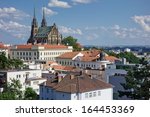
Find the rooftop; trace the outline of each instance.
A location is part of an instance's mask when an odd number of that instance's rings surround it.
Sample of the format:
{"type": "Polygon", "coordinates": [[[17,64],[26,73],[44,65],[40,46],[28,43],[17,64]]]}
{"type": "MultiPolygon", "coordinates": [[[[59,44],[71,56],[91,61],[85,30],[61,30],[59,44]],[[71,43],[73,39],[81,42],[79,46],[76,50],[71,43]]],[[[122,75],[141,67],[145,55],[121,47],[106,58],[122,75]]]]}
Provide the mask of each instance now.
{"type": "Polygon", "coordinates": [[[6,46],[2,43],[0,43],[0,49],[8,49],[8,46],[6,46]]]}
{"type": "Polygon", "coordinates": [[[58,57],[58,58],[67,59],[72,59],[73,58],[80,53],[83,54],[83,57],[87,57],[83,59],[86,59],[88,57],[88,59],[92,59],[98,56],[101,51],[99,50],[91,50],[89,51],[84,51],[72,52],[68,52],[63,54],[58,57]]]}
{"type": "Polygon", "coordinates": [[[8,69],[6,70],[0,69],[0,72],[13,72],[26,71],[40,71],[37,69],[8,69]]]}
{"type": "MultiPolygon", "coordinates": [[[[68,48],[68,46],[65,46],[65,45],[48,45],[48,44],[44,44],[43,46],[42,44],[35,44],[35,45],[31,45],[31,44],[25,44],[25,45],[15,45],[14,47],[16,47],[15,49],[32,49],[33,47],[44,47],[44,49],[65,49],[65,48],[68,48]]],[[[14,48],[13,49],[14,49],[14,48]]]]}
{"type": "MultiPolygon", "coordinates": [[[[112,88],[112,85],[104,82],[104,81],[98,79],[92,78],[88,75],[84,73],[80,75],[70,74],[67,75],[59,81],[57,77],[55,78],[53,78],[47,81],[46,84],[47,87],[50,87],[57,91],[61,92],[72,93],[80,93],[87,92],[91,91],[104,89],[111,88],[112,88]]],[[[41,84],[41,85],[45,85],[43,84],[45,83],[41,84]]]]}

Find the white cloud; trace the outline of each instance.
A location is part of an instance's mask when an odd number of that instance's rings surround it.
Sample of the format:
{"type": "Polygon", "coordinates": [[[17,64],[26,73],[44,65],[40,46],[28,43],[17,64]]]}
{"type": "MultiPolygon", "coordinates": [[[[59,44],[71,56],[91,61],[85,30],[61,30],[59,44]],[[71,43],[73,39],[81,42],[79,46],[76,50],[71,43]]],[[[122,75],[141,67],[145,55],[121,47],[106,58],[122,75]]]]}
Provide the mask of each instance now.
{"type": "Polygon", "coordinates": [[[80,3],[85,4],[93,2],[95,0],[71,0],[75,3],[80,3]]]}
{"type": "Polygon", "coordinates": [[[87,34],[86,39],[89,41],[91,41],[96,39],[99,38],[99,35],[95,33],[93,33],[88,35],[87,34]]]}
{"type": "Polygon", "coordinates": [[[53,11],[50,9],[46,7],[42,7],[42,12],[44,8],[44,10],[46,15],[53,16],[51,15],[56,15],[58,13],[54,11],[53,11]]]}
{"type": "Polygon", "coordinates": [[[74,29],[63,26],[59,26],[59,31],[64,34],[71,34],[78,35],[82,35],[82,31],[79,29],[74,29]]]}
{"type": "Polygon", "coordinates": [[[66,8],[70,8],[71,7],[67,2],[56,0],[50,0],[50,2],[48,4],[49,7],[57,7],[66,8]]]}
{"type": "Polygon", "coordinates": [[[0,8],[0,18],[3,19],[1,18],[9,19],[13,20],[11,19],[18,19],[16,20],[20,19],[23,19],[27,17],[29,17],[29,15],[24,12],[13,7],[7,7],[9,8],[4,7],[6,8],[0,8]]]}
{"type": "Polygon", "coordinates": [[[0,30],[2,30],[17,38],[22,39],[24,38],[29,34],[30,30],[30,26],[23,25],[16,22],[11,21],[5,22],[4,20],[0,20],[0,30]]]}
{"type": "Polygon", "coordinates": [[[126,39],[138,39],[136,38],[140,39],[141,37],[141,39],[146,38],[150,38],[150,34],[149,33],[142,30],[141,30],[134,28],[125,28],[118,26],[120,25],[115,25],[115,26],[107,28],[107,31],[110,32],[119,38],[126,39]]]}
{"type": "Polygon", "coordinates": [[[146,15],[148,16],[135,16],[131,18],[137,23],[146,31],[150,32],[150,15],[146,15]]]}

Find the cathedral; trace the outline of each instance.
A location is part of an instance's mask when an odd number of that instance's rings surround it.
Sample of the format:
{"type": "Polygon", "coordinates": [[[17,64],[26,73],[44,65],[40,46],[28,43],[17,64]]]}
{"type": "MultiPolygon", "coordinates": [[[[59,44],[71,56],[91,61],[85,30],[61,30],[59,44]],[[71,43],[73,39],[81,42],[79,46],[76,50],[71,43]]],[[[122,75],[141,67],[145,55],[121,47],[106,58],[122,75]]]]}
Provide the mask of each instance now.
{"type": "Polygon", "coordinates": [[[34,10],[34,15],[31,26],[31,33],[29,38],[27,42],[27,44],[39,44],[37,43],[44,44],[54,44],[56,45],[61,44],[62,39],[62,35],[59,32],[57,27],[55,23],[51,26],[47,26],[46,18],[45,17],[45,13],[43,9],[43,18],[41,24],[40,28],[39,26],[38,28],[38,23],[36,19],[35,12],[35,8],[34,10]]]}

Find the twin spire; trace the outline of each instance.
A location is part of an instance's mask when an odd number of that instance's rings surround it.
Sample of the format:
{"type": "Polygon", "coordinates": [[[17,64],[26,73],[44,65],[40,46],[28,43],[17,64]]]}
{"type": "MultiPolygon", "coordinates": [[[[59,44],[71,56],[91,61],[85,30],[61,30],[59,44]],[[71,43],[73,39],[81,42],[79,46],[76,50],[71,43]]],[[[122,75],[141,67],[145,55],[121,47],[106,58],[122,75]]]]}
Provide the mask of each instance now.
{"type": "MultiPolygon", "coordinates": [[[[45,16],[45,11],[43,7],[43,16],[41,24],[41,27],[43,27],[47,26],[47,24],[45,16]]],[[[32,25],[37,26],[38,26],[37,20],[36,20],[35,7],[34,10],[34,15],[32,23],[32,25]]]]}
{"type": "Polygon", "coordinates": [[[47,24],[45,16],[45,11],[43,6],[43,18],[41,23],[41,27],[43,27],[47,26],[47,24]]]}

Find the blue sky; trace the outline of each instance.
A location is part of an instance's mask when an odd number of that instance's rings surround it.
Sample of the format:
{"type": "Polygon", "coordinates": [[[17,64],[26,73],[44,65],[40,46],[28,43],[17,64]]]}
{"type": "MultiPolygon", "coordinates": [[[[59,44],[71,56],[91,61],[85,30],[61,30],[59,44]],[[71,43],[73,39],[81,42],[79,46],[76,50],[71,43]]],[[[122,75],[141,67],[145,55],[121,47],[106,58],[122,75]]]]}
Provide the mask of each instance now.
{"type": "Polygon", "coordinates": [[[34,6],[36,9],[36,16],[38,21],[38,25],[40,26],[42,17],[42,10],[44,7],[46,14],[46,18],[48,25],[52,25],[55,22],[63,36],[72,36],[78,39],[79,42],[84,45],[98,45],[102,46],[125,45],[150,45],[150,0],[0,0],[0,40],[4,43],[16,44],[25,43],[29,37],[30,33],[31,22],[33,17],[33,12],[34,6]]]}

